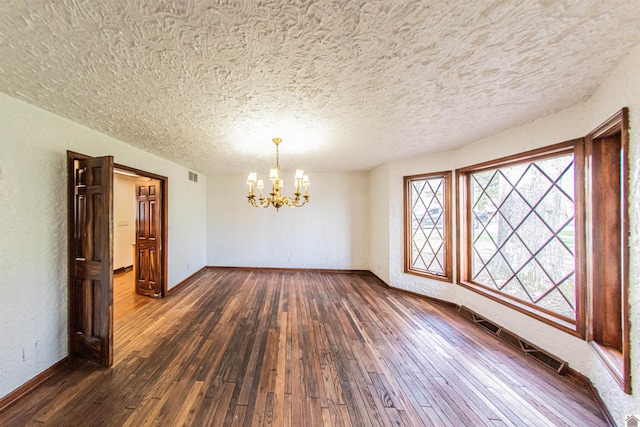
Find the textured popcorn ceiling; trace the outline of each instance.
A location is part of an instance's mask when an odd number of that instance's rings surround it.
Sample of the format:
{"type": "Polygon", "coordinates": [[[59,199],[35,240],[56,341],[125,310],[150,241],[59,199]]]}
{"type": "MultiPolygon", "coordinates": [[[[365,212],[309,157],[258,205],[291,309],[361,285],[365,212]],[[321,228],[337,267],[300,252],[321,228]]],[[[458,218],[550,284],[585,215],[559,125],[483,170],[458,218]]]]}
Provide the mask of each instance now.
{"type": "Polygon", "coordinates": [[[212,174],[256,170],[264,174],[273,162],[272,136],[283,137],[281,159],[284,170],[299,167],[312,171],[366,170],[393,159],[453,148],[585,100],[640,38],[640,5],[637,0],[425,1],[310,0],[214,1],[103,0],[4,0],[0,2],[0,91],[197,170],[212,174]]]}

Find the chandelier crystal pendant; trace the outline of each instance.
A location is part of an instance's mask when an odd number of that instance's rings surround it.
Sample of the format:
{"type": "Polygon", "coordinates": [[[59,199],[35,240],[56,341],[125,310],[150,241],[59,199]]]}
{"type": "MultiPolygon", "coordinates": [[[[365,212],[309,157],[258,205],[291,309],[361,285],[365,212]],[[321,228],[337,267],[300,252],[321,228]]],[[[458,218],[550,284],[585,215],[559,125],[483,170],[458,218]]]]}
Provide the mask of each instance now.
{"type": "Polygon", "coordinates": [[[270,205],[274,206],[278,211],[281,206],[300,207],[309,202],[308,187],[310,183],[308,175],[304,175],[303,170],[296,170],[295,177],[295,191],[293,197],[282,195],[283,181],[280,176],[279,157],[279,145],[282,140],[280,137],[271,139],[276,146],[276,167],[270,170],[271,192],[269,193],[270,197],[263,197],[264,180],[257,178],[257,173],[253,172],[249,173],[247,183],[249,187],[248,202],[255,207],[262,207],[266,208],[270,205]],[[259,190],[259,196],[256,201],[255,189],[256,183],[259,190]],[[301,197],[300,187],[304,185],[305,194],[301,197]]]}

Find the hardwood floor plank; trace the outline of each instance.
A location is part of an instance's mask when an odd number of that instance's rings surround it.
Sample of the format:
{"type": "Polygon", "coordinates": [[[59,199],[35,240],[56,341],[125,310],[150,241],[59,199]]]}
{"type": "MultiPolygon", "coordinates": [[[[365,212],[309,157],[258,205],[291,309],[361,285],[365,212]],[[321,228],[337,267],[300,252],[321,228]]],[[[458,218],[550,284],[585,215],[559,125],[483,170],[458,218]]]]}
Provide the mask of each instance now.
{"type": "Polygon", "coordinates": [[[114,309],[113,314],[116,321],[120,320],[137,311],[152,301],[152,298],[136,294],[134,272],[135,271],[131,270],[130,271],[114,275],[114,309]]]}
{"type": "Polygon", "coordinates": [[[342,404],[337,406],[338,409],[339,417],[341,421],[345,427],[350,427],[354,425],[355,424],[351,422],[351,417],[348,411],[348,407],[346,405],[342,404]]]}
{"type": "Polygon", "coordinates": [[[233,418],[231,424],[224,423],[226,424],[224,425],[240,426],[244,425],[244,422],[246,414],[247,407],[244,405],[237,405],[235,408],[233,418]]]}
{"type": "Polygon", "coordinates": [[[277,334],[278,345],[275,378],[274,405],[274,411],[273,424],[281,427],[284,423],[285,390],[286,366],[286,361],[287,357],[286,353],[287,337],[288,313],[282,309],[285,303],[281,299],[281,306],[279,312],[278,329],[277,334]]]}
{"type": "Polygon", "coordinates": [[[175,418],[173,425],[183,425],[190,419],[188,424],[190,425],[194,422],[193,415],[195,411],[195,405],[197,398],[198,394],[200,394],[203,387],[203,382],[197,381],[192,384],[191,388],[188,392],[181,405],[175,418]]]}
{"type": "MultiPolygon", "coordinates": [[[[255,402],[255,395],[257,392],[257,383],[261,375],[260,371],[262,367],[264,352],[267,337],[266,334],[267,328],[265,322],[258,320],[254,326],[256,329],[249,360],[246,368],[238,401],[239,405],[248,406],[252,401],[251,408],[248,412],[252,413],[255,402]]],[[[268,315],[270,303],[265,297],[266,292],[258,292],[259,299],[261,302],[262,309],[259,317],[263,318],[268,315]]]]}
{"type": "Polygon", "coordinates": [[[97,425],[112,426],[174,425],[257,426],[413,426],[468,425],[510,426],[523,425],[607,425],[587,389],[570,378],[559,376],[461,318],[453,309],[385,288],[369,273],[309,272],[269,270],[207,269],[188,286],[164,299],[140,298],[131,292],[126,273],[118,278],[114,293],[116,306],[114,366],[109,370],[81,361],[73,361],[29,394],[0,413],[0,425],[21,426],[97,425]]]}

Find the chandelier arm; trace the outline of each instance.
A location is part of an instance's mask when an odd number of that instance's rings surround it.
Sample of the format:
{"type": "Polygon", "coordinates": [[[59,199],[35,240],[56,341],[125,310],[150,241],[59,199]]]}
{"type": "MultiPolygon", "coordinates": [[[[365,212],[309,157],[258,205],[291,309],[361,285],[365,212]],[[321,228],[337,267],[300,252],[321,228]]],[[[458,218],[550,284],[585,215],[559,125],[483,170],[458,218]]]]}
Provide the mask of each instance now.
{"type": "Polygon", "coordinates": [[[260,202],[259,208],[260,207],[266,208],[272,203],[272,199],[268,197],[267,198],[263,198],[260,202]]]}
{"type": "Polygon", "coordinates": [[[282,200],[287,206],[294,207],[301,207],[306,204],[309,200],[309,196],[303,196],[303,199],[300,203],[300,198],[299,196],[295,196],[294,198],[290,197],[286,197],[282,200]]]}
{"type": "Polygon", "coordinates": [[[270,198],[260,198],[258,203],[257,200],[256,202],[255,196],[248,196],[248,201],[253,207],[257,207],[257,208],[261,207],[265,208],[269,206],[270,202],[270,198]]]}
{"type": "Polygon", "coordinates": [[[302,201],[299,195],[294,196],[296,197],[291,197],[287,196],[279,198],[273,197],[260,198],[257,202],[255,196],[248,196],[248,202],[254,207],[261,207],[266,208],[271,205],[276,207],[280,207],[285,205],[291,207],[301,207],[309,202],[309,196],[307,195],[302,196],[302,201]]]}

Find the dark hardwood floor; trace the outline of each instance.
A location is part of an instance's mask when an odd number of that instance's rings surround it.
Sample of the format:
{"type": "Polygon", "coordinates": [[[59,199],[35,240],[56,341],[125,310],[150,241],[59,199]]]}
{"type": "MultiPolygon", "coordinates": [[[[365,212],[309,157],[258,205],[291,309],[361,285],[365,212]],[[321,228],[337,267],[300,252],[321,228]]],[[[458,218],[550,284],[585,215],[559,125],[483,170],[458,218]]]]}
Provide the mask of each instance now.
{"type": "Polygon", "coordinates": [[[598,407],[584,387],[528,358],[462,318],[454,310],[384,288],[371,274],[352,274],[226,269],[208,269],[188,286],[162,300],[147,299],[143,305],[118,317],[115,329],[115,364],[110,370],[76,360],[31,393],[0,414],[1,426],[41,425],[62,426],[220,425],[363,426],[385,425],[516,426],[606,426],[598,407]]]}
{"type": "Polygon", "coordinates": [[[114,306],[113,310],[114,314],[114,321],[119,322],[145,305],[153,301],[153,299],[136,293],[134,271],[130,269],[130,271],[118,274],[114,276],[114,306]]]}

